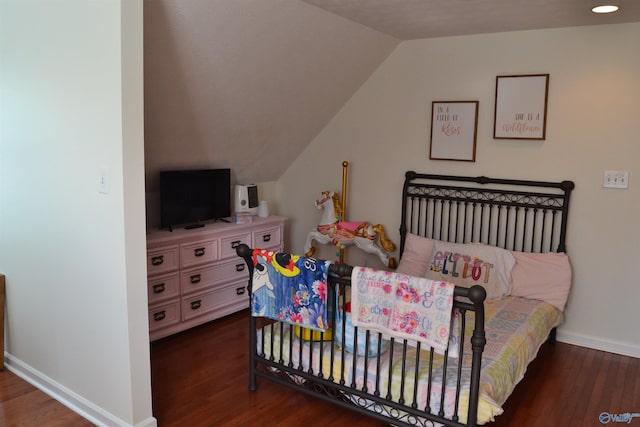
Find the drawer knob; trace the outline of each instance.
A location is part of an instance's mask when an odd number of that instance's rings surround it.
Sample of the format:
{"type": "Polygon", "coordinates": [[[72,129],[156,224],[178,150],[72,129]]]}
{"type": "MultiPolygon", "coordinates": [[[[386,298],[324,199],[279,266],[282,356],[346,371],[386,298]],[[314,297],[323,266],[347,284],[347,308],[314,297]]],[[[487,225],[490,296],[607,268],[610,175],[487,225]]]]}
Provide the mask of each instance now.
{"type": "Polygon", "coordinates": [[[232,241],[231,243],[231,247],[232,249],[236,249],[241,243],[241,240],[235,240],[237,241],[232,241]]]}
{"type": "Polygon", "coordinates": [[[201,274],[198,274],[190,276],[190,280],[191,284],[196,284],[200,282],[201,280],[201,274]]]}
{"type": "Polygon", "coordinates": [[[200,248],[194,249],[194,254],[196,257],[200,257],[204,255],[205,255],[205,248],[204,247],[200,248]]]}
{"type": "Polygon", "coordinates": [[[153,293],[155,294],[159,294],[165,291],[165,283],[161,283],[159,284],[153,285],[153,293]]]}
{"type": "Polygon", "coordinates": [[[162,255],[158,255],[160,256],[156,256],[152,257],[151,262],[153,266],[157,266],[163,264],[164,260],[164,256],[162,255]]]}
{"type": "Polygon", "coordinates": [[[166,311],[164,310],[161,311],[153,314],[154,321],[160,321],[165,319],[166,317],[166,311]]]}
{"type": "Polygon", "coordinates": [[[244,271],[245,269],[245,264],[236,264],[236,271],[239,272],[244,271]]]}
{"type": "Polygon", "coordinates": [[[263,242],[269,242],[271,239],[271,234],[265,234],[267,235],[263,235],[263,242]]]}
{"type": "Polygon", "coordinates": [[[197,301],[192,301],[190,304],[192,310],[196,310],[200,308],[201,306],[201,300],[195,300],[197,301]]]}
{"type": "Polygon", "coordinates": [[[243,295],[245,292],[245,288],[243,287],[239,287],[241,288],[237,288],[236,291],[237,295],[243,295]]]}

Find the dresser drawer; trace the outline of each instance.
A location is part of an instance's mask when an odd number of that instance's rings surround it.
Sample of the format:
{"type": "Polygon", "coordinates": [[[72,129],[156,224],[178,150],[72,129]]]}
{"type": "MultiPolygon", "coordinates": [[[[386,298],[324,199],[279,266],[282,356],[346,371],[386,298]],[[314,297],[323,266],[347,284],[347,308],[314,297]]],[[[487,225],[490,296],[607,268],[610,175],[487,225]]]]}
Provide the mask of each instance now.
{"type": "Polygon", "coordinates": [[[218,263],[214,266],[215,272],[214,271],[216,283],[225,283],[233,280],[235,281],[244,279],[246,282],[249,279],[248,268],[244,260],[236,255],[236,259],[231,260],[218,263]]]}
{"type": "Polygon", "coordinates": [[[218,263],[204,267],[192,269],[187,271],[182,271],[180,275],[180,285],[183,294],[197,292],[213,285],[241,279],[248,280],[248,269],[244,260],[236,256],[236,259],[218,263]]]}
{"type": "Polygon", "coordinates": [[[181,267],[185,268],[215,261],[218,259],[218,239],[211,239],[188,244],[184,244],[180,246],[181,262],[181,267]]]}
{"type": "Polygon", "coordinates": [[[166,299],[178,297],[180,292],[180,285],[179,276],[177,272],[169,274],[155,277],[148,279],[148,304],[151,305],[166,299]]]}
{"type": "Polygon", "coordinates": [[[170,246],[159,248],[157,248],[147,251],[147,275],[153,275],[177,270],[179,265],[178,246],[170,246]]]}
{"type": "Polygon", "coordinates": [[[253,241],[251,246],[254,248],[275,248],[280,247],[282,242],[281,235],[281,227],[276,226],[276,227],[267,228],[259,230],[254,231],[252,234],[253,241]]]}
{"type": "Polygon", "coordinates": [[[212,286],[216,281],[216,266],[206,266],[202,267],[183,271],[180,272],[180,283],[181,293],[184,294],[202,291],[208,287],[212,286]]]}
{"type": "Polygon", "coordinates": [[[224,259],[232,257],[237,257],[236,248],[243,243],[251,246],[251,233],[247,232],[242,234],[235,234],[230,236],[222,237],[220,239],[221,254],[220,258],[224,259]]]}
{"type": "Polygon", "coordinates": [[[249,301],[248,292],[246,288],[246,283],[237,282],[218,287],[215,289],[201,294],[183,298],[182,303],[182,320],[186,321],[191,319],[230,305],[246,303],[246,307],[249,308],[249,301]]]}
{"type": "Polygon", "coordinates": [[[149,308],[149,331],[152,332],[156,330],[176,324],[180,321],[180,300],[176,300],[163,305],[159,305],[149,308]]]}

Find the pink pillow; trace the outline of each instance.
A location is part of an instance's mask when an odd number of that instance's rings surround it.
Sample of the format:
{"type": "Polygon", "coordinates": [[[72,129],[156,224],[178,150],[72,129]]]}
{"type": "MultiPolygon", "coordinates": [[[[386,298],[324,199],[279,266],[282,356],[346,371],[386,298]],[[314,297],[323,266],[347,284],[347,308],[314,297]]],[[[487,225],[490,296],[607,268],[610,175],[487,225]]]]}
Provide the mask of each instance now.
{"type": "Polygon", "coordinates": [[[425,272],[433,250],[434,240],[409,233],[407,233],[406,237],[404,250],[396,272],[412,276],[421,277],[425,277],[425,272]]]}
{"type": "Polygon", "coordinates": [[[540,300],[548,303],[563,311],[570,291],[572,272],[568,256],[563,253],[528,253],[512,251],[516,263],[512,271],[512,286],[511,295],[521,297],[540,300]]]}

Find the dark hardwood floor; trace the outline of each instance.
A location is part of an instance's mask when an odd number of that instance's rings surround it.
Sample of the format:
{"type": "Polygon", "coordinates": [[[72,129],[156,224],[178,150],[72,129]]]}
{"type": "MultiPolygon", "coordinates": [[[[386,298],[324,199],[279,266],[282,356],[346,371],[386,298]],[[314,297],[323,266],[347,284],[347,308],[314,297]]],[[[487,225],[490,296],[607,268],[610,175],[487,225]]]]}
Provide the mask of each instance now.
{"type": "MultiPolygon", "coordinates": [[[[259,380],[258,392],[248,392],[247,357],[247,312],[241,312],[151,344],[152,381],[154,414],[160,427],[265,426],[389,426],[383,423],[265,380],[259,380]]],[[[525,377],[504,406],[504,411],[490,427],[604,426],[599,420],[600,413],[640,413],[640,359],[622,356],[561,343],[547,344],[541,348],[538,358],[531,364],[525,377]]],[[[91,424],[6,370],[0,373],[0,427],[58,426],[85,427],[91,424]]],[[[610,426],[621,425],[640,426],[640,418],[634,418],[630,424],[611,422],[610,426]]]]}
{"type": "Polygon", "coordinates": [[[0,374],[0,427],[33,427],[40,426],[63,427],[90,427],[94,425],[88,421],[22,379],[5,368],[0,374]]]}

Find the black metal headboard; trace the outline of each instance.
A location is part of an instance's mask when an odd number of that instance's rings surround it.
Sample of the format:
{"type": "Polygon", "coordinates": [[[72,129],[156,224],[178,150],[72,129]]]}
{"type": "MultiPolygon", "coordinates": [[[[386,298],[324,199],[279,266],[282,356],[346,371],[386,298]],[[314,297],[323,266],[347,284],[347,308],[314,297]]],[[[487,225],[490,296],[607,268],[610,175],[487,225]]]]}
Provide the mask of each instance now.
{"type": "Polygon", "coordinates": [[[411,233],[425,237],[458,243],[479,242],[512,250],[528,252],[566,252],[566,237],[568,212],[570,195],[575,185],[572,181],[551,182],[505,179],[424,174],[408,171],[403,188],[400,256],[404,249],[406,233],[411,233]]]}

